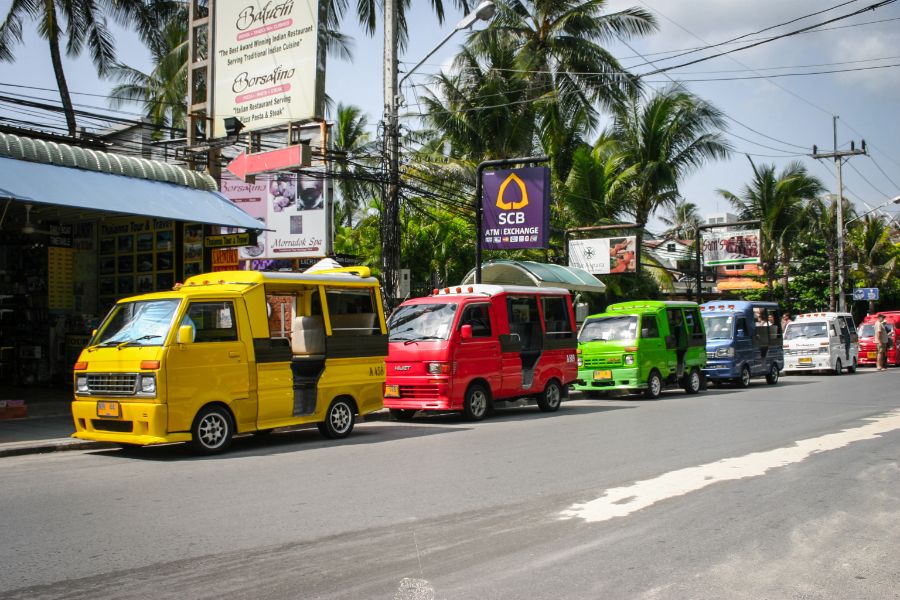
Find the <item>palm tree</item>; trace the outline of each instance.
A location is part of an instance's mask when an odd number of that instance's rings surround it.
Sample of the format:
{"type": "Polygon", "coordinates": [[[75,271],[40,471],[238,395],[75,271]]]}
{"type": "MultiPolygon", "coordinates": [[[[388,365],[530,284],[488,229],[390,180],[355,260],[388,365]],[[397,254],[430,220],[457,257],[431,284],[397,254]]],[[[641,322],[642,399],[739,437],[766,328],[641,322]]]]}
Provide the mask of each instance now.
{"type": "MultiPolygon", "coordinates": [[[[890,229],[883,218],[872,215],[868,215],[851,228],[848,234],[848,257],[857,264],[857,268],[853,271],[853,276],[862,281],[866,287],[886,288],[898,270],[898,257],[900,253],[890,240],[890,229]]],[[[869,300],[869,314],[875,313],[875,301],[869,300]]]]}
{"type": "Polygon", "coordinates": [[[353,228],[353,220],[372,185],[366,182],[363,171],[367,168],[369,160],[366,154],[374,149],[369,134],[366,130],[368,126],[367,118],[358,107],[337,104],[334,137],[334,153],[340,156],[334,162],[334,175],[337,180],[337,191],[341,201],[336,211],[336,224],[353,228]]]}
{"type": "Polygon", "coordinates": [[[159,15],[167,12],[169,6],[167,2],[145,2],[141,0],[119,0],[115,2],[98,2],[87,0],[13,0],[6,18],[0,26],[0,60],[10,62],[15,61],[14,46],[23,41],[23,24],[27,17],[34,20],[38,34],[47,41],[69,135],[74,137],[77,132],[75,114],[62,63],[61,44],[66,43],[66,55],[77,58],[86,47],[101,78],[109,73],[115,63],[115,42],[106,22],[109,16],[122,25],[135,26],[145,41],[155,37],[159,15]]]}
{"type": "MultiPolygon", "coordinates": [[[[836,298],[835,291],[837,268],[837,228],[835,195],[824,198],[816,198],[807,205],[804,219],[807,227],[800,234],[821,240],[829,265],[829,310],[836,311],[836,298]]],[[[845,197],[842,202],[844,214],[844,222],[848,222],[856,215],[852,205],[845,197]]]]}
{"type": "Polygon", "coordinates": [[[701,219],[697,205],[691,202],[683,201],[670,208],[669,214],[660,218],[669,228],[664,232],[664,237],[675,239],[688,239],[695,235],[696,230],[700,223],[701,219]]]}
{"type": "MultiPolygon", "coordinates": [[[[381,14],[382,0],[357,0],[356,15],[360,24],[369,36],[376,34],[378,18],[381,14]]],[[[397,3],[398,21],[398,42],[401,49],[405,48],[408,41],[408,26],[406,15],[411,6],[412,0],[401,0],[397,3]]],[[[338,29],[349,8],[348,0],[329,0],[329,15],[334,19],[329,21],[329,26],[333,29],[338,29]]],[[[438,19],[438,24],[443,24],[446,16],[443,0],[430,0],[432,8],[438,19]]],[[[464,13],[468,13],[473,4],[467,0],[454,0],[453,5],[464,13]]]]}
{"type": "Polygon", "coordinates": [[[808,174],[806,169],[800,162],[793,162],[776,174],[776,165],[762,165],[758,168],[748,156],[754,175],[740,197],[726,190],[716,190],[731,203],[743,220],[759,220],[761,233],[760,256],[766,277],[769,299],[773,299],[777,267],[779,259],[782,265],[783,287],[787,311],[792,310],[789,288],[790,263],[795,237],[802,228],[805,211],[804,203],[813,200],[824,191],[824,187],[818,179],[808,174]]]}
{"type": "Polygon", "coordinates": [[[709,161],[728,157],[730,145],[718,130],[725,129],[725,118],[717,108],[688,92],[674,86],[656,92],[644,101],[635,96],[615,108],[612,133],[623,156],[623,166],[634,169],[634,174],[627,191],[631,211],[638,226],[638,243],[642,243],[643,231],[650,218],[662,207],[674,206],[680,197],[679,184],[685,177],[709,161]]]}
{"type": "Polygon", "coordinates": [[[577,149],[574,154],[572,167],[563,187],[562,202],[575,226],[586,226],[616,222],[627,209],[627,199],[625,192],[635,171],[633,167],[623,168],[623,157],[617,151],[615,141],[602,135],[593,148],[583,146],[577,149]]]}

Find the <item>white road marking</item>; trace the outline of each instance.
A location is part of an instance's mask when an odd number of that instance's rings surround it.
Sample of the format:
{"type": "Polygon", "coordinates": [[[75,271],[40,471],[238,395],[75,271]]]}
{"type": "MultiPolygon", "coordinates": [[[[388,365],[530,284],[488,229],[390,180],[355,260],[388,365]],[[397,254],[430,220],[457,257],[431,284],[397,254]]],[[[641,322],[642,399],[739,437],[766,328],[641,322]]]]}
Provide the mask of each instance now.
{"type": "Polygon", "coordinates": [[[661,501],[696,491],[718,482],[761,476],[771,469],[801,462],[816,453],[842,448],[854,442],[876,438],[885,433],[900,429],[900,410],[895,410],[869,420],[869,424],[835,433],[797,441],[794,445],[763,452],[757,452],[673,471],[648,480],[638,481],[630,485],[607,490],[600,498],[584,503],[576,503],[560,513],[560,519],[580,518],[588,522],[600,522],[619,517],[623,517],[661,501]]]}

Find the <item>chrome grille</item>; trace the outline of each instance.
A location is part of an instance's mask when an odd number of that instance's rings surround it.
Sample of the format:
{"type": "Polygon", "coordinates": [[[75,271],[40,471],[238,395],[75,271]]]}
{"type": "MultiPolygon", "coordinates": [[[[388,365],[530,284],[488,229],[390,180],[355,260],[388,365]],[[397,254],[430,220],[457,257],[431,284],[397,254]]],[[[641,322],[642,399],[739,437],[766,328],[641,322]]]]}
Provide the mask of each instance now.
{"type": "Polygon", "coordinates": [[[438,386],[434,385],[399,385],[400,398],[437,398],[439,395],[439,391],[438,386]]]}
{"type": "Polygon", "coordinates": [[[134,395],[136,391],[137,380],[138,376],[136,373],[88,373],[87,378],[88,390],[90,394],[103,395],[134,395]]]}
{"type": "Polygon", "coordinates": [[[707,352],[707,357],[708,359],[712,359],[716,358],[716,356],[715,352],[707,352]]]}
{"type": "Polygon", "coordinates": [[[820,352],[816,349],[787,349],[783,352],[787,355],[792,356],[811,356],[816,355],[820,352]]]}
{"type": "Polygon", "coordinates": [[[620,365],[621,363],[621,357],[617,356],[613,356],[609,357],[587,357],[583,358],[583,365],[587,368],[593,368],[620,365]]]}

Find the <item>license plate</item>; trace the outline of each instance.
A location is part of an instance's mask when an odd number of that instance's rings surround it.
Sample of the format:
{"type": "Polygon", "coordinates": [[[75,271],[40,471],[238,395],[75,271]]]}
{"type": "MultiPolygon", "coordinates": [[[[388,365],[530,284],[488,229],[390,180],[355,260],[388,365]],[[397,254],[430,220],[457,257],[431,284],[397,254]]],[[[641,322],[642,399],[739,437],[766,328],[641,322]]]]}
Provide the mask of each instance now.
{"type": "Polygon", "coordinates": [[[118,418],[121,416],[120,411],[120,403],[116,402],[97,402],[97,417],[118,418]]]}
{"type": "Polygon", "coordinates": [[[400,397],[399,389],[399,385],[385,385],[384,394],[385,397],[396,397],[394,398],[400,397]]]}
{"type": "Polygon", "coordinates": [[[867,352],[867,358],[870,359],[876,359],[877,357],[877,353],[875,352],[867,352]]]}
{"type": "Polygon", "coordinates": [[[798,362],[802,364],[811,364],[812,362],[812,358],[810,357],[801,357],[798,362]]]}
{"type": "Polygon", "coordinates": [[[612,380],[612,370],[600,370],[598,371],[594,371],[593,380],[612,380]]]}

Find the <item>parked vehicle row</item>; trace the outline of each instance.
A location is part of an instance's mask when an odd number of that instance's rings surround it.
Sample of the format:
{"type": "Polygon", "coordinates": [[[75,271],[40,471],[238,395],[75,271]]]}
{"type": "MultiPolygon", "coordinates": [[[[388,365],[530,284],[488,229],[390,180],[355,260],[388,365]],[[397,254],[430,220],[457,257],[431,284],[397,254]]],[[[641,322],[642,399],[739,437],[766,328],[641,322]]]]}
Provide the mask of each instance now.
{"type": "Polygon", "coordinates": [[[883,325],[887,335],[887,342],[885,346],[885,356],[887,365],[900,366],[900,311],[885,311],[867,315],[862,322],[858,329],[859,351],[859,365],[875,366],[877,358],[877,345],[875,337],[876,323],[881,315],[885,316],[883,325]]]}
{"type": "MultiPolygon", "coordinates": [[[[849,313],[809,313],[783,327],[776,303],[720,301],[710,303],[637,301],[609,305],[604,313],[589,316],[577,332],[571,295],[566,289],[491,285],[446,288],[402,303],[386,322],[379,283],[365,267],[353,267],[308,273],[222,272],[192,277],[172,290],[123,299],[109,313],[74,366],[75,397],[72,406],[76,438],[136,445],[188,442],[201,454],[226,450],[235,434],[269,432],[276,428],[315,423],[326,438],[343,438],[352,432],[357,417],[388,407],[396,420],[409,420],[419,411],[457,411],[473,422],[488,416],[497,401],[532,398],[542,412],[556,411],[572,386],[590,397],[608,392],[639,393],[654,399],[668,386],[679,386],[691,395],[702,391],[705,381],[747,386],[754,376],[775,384],[781,371],[856,369],[860,344],[849,313]]],[[[892,322],[891,361],[897,362],[897,315],[892,322]]],[[[865,339],[869,320],[859,330],[865,339]]]]}

